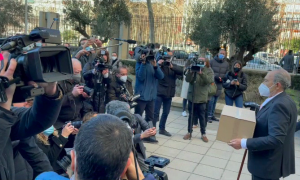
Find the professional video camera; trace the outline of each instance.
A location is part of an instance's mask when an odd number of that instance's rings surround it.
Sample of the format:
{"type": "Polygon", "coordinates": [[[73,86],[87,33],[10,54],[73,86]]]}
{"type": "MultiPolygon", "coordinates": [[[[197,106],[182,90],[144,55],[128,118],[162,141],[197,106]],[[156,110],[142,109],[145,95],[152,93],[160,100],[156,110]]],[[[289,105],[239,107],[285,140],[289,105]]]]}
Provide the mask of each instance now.
{"type": "Polygon", "coordinates": [[[141,55],[145,55],[146,59],[146,61],[152,61],[156,58],[154,57],[155,53],[154,54],[155,45],[151,43],[146,46],[138,46],[134,48],[134,59],[137,61],[143,61],[143,59],[141,59],[141,55]]]}
{"type": "Polygon", "coordinates": [[[203,61],[199,60],[199,56],[200,55],[196,54],[195,55],[191,60],[192,64],[190,68],[188,68],[192,71],[190,72],[199,72],[200,70],[200,69],[204,68],[205,64],[203,61]]]}
{"type": "Polygon", "coordinates": [[[124,84],[122,85],[121,86],[121,90],[123,93],[119,96],[122,98],[128,103],[131,109],[133,108],[137,105],[136,100],[141,96],[139,95],[131,95],[124,84]]]}
{"type": "Polygon", "coordinates": [[[106,53],[106,51],[105,50],[101,50],[100,52],[100,56],[97,56],[94,61],[95,65],[98,64],[96,67],[96,70],[100,72],[106,69],[110,69],[112,67],[106,64],[105,63],[105,59],[103,57],[106,53]]]}
{"type": "Polygon", "coordinates": [[[31,31],[29,35],[19,35],[7,38],[2,44],[1,50],[10,52],[10,59],[15,58],[17,62],[17,66],[14,75],[14,80],[10,81],[5,77],[0,77],[0,102],[7,102],[7,97],[5,91],[11,84],[16,83],[17,85],[16,91],[14,94],[13,102],[24,102],[28,98],[36,96],[44,93],[43,88],[35,88],[32,86],[26,86],[28,81],[43,82],[54,82],[69,79],[71,79],[73,72],[70,50],[63,46],[53,46],[37,47],[34,42],[41,41],[44,43],[61,44],[61,36],[59,30],[37,27],[31,31]]]}
{"type": "Polygon", "coordinates": [[[94,89],[90,88],[87,86],[85,85],[87,84],[82,83],[78,85],[83,86],[85,86],[83,88],[83,92],[84,92],[89,96],[93,96],[94,92],[94,89]]]}
{"type": "Polygon", "coordinates": [[[170,64],[171,56],[167,53],[171,50],[170,49],[164,46],[163,45],[162,49],[160,49],[158,53],[159,53],[159,57],[158,55],[157,60],[162,60],[160,59],[164,60],[163,64],[161,65],[166,66],[170,66],[170,64]]]}
{"type": "Polygon", "coordinates": [[[163,168],[169,164],[170,162],[170,160],[166,158],[155,156],[151,155],[147,160],[146,158],[145,163],[149,165],[149,170],[143,174],[145,175],[152,174],[154,176],[156,180],[168,180],[168,177],[166,173],[161,171],[157,170],[154,169],[154,165],[156,167],[163,168]]]}

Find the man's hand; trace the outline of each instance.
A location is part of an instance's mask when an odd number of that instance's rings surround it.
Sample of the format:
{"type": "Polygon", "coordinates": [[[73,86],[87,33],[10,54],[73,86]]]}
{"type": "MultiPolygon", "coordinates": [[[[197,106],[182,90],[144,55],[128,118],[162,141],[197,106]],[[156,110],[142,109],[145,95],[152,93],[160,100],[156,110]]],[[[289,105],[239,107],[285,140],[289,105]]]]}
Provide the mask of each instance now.
{"type": "Polygon", "coordinates": [[[233,147],[233,148],[238,150],[242,148],[241,143],[241,139],[235,139],[231,140],[228,144],[228,145],[233,147]]]}
{"type": "Polygon", "coordinates": [[[140,58],[143,59],[141,61],[144,65],[146,62],[146,58],[145,54],[142,54],[140,58]]]}
{"type": "Polygon", "coordinates": [[[150,61],[153,66],[154,67],[158,66],[157,65],[155,58],[154,60],[150,61]]]}
{"type": "Polygon", "coordinates": [[[88,98],[92,97],[90,96],[89,96],[84,92],[82,92],[82,96],[87,99],[88,98]]]}
{"type": "Polygon", "coordinates": [[[202,73],[202,71],[200,67],[200,71],[197,73],[201,75],[202,73]]]}
{"type": "Polygon", "coordinates": [[[102,41],[98,40],[100,39],[95,39],[95,43],[98,47],[102,47],[102,41]]]}
{"type": "Polygon", "coordinates": [[[235,85],[236,83],[233,79],[231,82],[231,85],[235,85]]]}
{"type": "Polygon", "coordinates": [[[239,81],[236,81],[236,85],[239,86],[240,85],[239,81]]]}
{"type": "Polygon", "coordinates": [[[150,128],[145,131],[141,134],[141,139],[147,138],[151,136],[154,136],[156,133],[156,128],[154,127],[152,128],[150,128]]]}
{"type": "Polygon", "coordinates": [[[78,97],[79,95],[83,93],[83,87],[85,86],[81,86],[78,85],[74,86],[72,93],[74,97],[78,97]]]}
{"type": "Polygon", "coordinates": [[[72,135],[77,135],[79,131],[79,129],[75,128],[74,127],[74,132],[73,130],[72,135]]]}
{"type": "Polygon", "coordinates": [[[68,138],[68,137],[74,130],[74,126],[71,125],[71,123],[67,123],[69,124],[66,124],[62,131],[61,135],[66,138],[68,138]]]}
{"type": "Polygon", "coordinates": [[[87,40],[83,46],[83,50],[84,49],[89,46],[93,45],[95,40],[94,39],[90,39],[88,40],[87,40]]]}
{"type": "Polygon", "coordinates": [[[158,61],[158,64],[161,65],[163,64],[164,60],[162,60],[162,59],[158,61]]]}

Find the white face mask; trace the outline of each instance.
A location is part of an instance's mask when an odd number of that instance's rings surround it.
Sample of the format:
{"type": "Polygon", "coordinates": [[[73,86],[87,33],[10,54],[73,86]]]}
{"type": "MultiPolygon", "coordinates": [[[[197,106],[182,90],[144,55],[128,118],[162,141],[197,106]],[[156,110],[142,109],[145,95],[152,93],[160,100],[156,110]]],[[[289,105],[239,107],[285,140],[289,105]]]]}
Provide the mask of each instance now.
{"type": "Polygon", "coordinates": [[[36,42],[36,46],[38,47],[42,47],[42,43],[36,42]]]}
{"type": "Polygon", "coordinates": [[[103,75],[105,77],[103,78],[108,78],[109,74],[110,73],[107,73],[103,75]]]}
{"type": "Polygon", "coordinates": [[[122,82],[126,82],[127,80],[127,76],[121,76],[120,79],[122,82]]]}
{"type": "Polygon", "coordinates": [[[274,83],[269,89],[269,87],[262,83],[261,84],[258,89],[260,94],[260,96],[267,97],[271,96],[270,95],[270,89],[271,88],[275,85],[274,83]]]}
{"type": "Polygon", "coordinates": [[[118,58],[115,56],[113,56],[112,59],[115,60],[118,58]]]}

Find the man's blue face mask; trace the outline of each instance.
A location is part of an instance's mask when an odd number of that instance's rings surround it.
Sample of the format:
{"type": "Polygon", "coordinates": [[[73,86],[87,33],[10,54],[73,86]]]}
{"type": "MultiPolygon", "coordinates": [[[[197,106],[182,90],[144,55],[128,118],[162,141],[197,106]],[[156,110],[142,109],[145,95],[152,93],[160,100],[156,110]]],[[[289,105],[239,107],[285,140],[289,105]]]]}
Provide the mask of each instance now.
{"type": "Polygon", "coordinates": [[[225,56],[222,54],[220,54],[218,55],[219,59],[223,60],[225,56]]]}

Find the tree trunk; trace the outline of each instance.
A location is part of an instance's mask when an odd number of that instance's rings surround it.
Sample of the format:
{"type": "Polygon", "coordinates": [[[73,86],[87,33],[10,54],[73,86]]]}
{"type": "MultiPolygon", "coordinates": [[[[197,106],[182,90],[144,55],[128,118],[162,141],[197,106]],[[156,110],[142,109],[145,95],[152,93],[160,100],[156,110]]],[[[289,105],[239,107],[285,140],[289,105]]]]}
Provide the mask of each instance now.
{"type": "Polygon", "coordinates": [[[153,12],[151,0],[147,0],[147,4],[149,17],[150,33],[149,32],[150,36],[150,41],[151,43],[155,43],[155,39],[154,24],[154,14],[153,12]]]}

